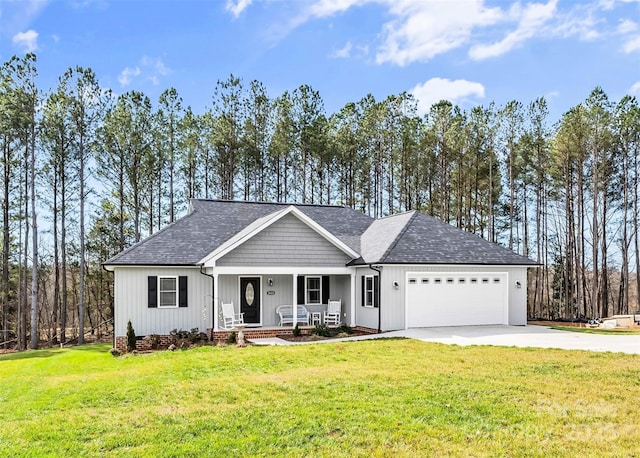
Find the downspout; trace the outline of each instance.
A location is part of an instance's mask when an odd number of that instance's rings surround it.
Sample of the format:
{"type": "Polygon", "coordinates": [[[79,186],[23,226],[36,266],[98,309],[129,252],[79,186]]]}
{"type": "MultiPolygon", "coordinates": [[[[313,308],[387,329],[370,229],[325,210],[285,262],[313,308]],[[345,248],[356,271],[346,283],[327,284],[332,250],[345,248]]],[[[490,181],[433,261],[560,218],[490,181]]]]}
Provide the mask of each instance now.
{"type": "MultiPolygon", "coordinates": [[[[212,293],[211,297],[212,303],[212,314],[216,313],[217,311],[215,305],[215,293],[214,289],[215,285],[215,281],[214,276],[203,271],[204,264],[199,264],[200,272],[203,275],[211,278],[212,284],[212,293]]],[[[210,340],[213,340],[213,330],[210,336],[210,340]]],[[[212,329],[213,327],[213,322],[212,324],[212,329]]],[[[212,315],[212,319],[214,318],[212,315]]]]}
{"type": "Polygon", "coordinates": [[[373,264],[369,264],[369,268],[374,271],[378,272],[379,276],[378,285],[378,289],[377,293],[379,301],[378,306],[378,322],[377,333],[380,334],[381,332],[381,294],[382,276],[382,272],[381,268],[376,268],[373,264]]]}
{"type": "MultiPolygon", "coordinates": [[[[112,323],[114,330],[112,337],[112,347],[115,348],[116,346],[115,325],[115,305],[114,303],[113,310],[112,323]]],[[[105,265],[104,263],[100,265],[102,267],[104,271],[114,274],[114,270],[108,270],[105,265]]],[[[114,294],[115,292],[115,283],[114,285],[114,294]]],[[[114,281],[115,280],[115,276],[113,276],[114,281]]],[[[114,299],[115,301],[115,296],[114,299]]]]}

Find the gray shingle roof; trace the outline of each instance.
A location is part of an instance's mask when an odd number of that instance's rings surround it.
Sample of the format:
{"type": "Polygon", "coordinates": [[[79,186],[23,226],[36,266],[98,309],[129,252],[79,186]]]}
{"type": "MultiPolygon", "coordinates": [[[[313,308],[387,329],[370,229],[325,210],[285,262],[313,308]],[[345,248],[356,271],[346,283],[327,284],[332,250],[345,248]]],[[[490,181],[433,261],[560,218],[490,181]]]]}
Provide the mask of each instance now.
{"type": "Polygon", "coordinates": [[[363,263],[379,263],[384,259],[391,248],[412,217],[414,212],[409,212],[375,220],[364,233],[361,238],[361,255],[363,263]]]}
{"type": "MultiPolygon", "coordinates": [[[[191,210],[189,214],[105,262],[104,265],[195,265],[221,245],[254,221],[290,206],[291,204],[246,202],[214,200],[201,200],[193,199],[191,203],[191,210]]],[[[347,207],[297,204],[293,205],[319,224],[355,251],[360,252],[360,236],[373,221],[370,217],[347,207]]]]}
{"type": "Polygon", "coordinates": [[[265,203],[211,200],[192,200],[189,214],[158,232],[105,262],[106,265],[195,265],[232,237],[257,220],[292,205],[312,219],[352,249],[363,256],[353,264],[458,264],[537,265],[534,261],[435,219],[415,211],[376,220],[347,207],[335,206],[265,203]]]}
{"type": "Polygon", "coordinates": [[[424,214],[415,211],[409,213],[411,216],[403,230],[392,244],[387,252],[378,262],[390,264],[464,264],[489,265],[536,265],[537,263],[512,251],[424,214]]]}

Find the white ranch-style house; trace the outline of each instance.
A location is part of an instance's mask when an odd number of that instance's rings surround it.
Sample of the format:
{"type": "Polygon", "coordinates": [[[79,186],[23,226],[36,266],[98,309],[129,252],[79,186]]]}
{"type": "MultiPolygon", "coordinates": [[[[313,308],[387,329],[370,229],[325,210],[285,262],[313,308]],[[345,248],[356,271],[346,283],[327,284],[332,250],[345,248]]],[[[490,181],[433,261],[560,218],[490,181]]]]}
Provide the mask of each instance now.
{"type": "Polygon", "coordinates": [[[526,325],[527,268],[537,266],[534,261],[416,211],[375,219],[343,206],[288,204],[194,199],[186,216],[105,262],[104,267],[114,273],[114,320],[116,347],[124,348],[127,322],[131,321],[138,336],[151,335],[167,336],[173,329],[199,329],[220,340],[226,336],[221,305],[232,303],[236,313],[244,313],[245,335],[274,335],[306,318],[298,313],[303,309],[317,321],[326,312],[329,301],[339,301],[340,321],[354,327],[385,331],[417,327],[508,324],[526,325]],[[281,305],[290,305],[293,316],[281,327],[282,315],[276,312],[281,305]]]}

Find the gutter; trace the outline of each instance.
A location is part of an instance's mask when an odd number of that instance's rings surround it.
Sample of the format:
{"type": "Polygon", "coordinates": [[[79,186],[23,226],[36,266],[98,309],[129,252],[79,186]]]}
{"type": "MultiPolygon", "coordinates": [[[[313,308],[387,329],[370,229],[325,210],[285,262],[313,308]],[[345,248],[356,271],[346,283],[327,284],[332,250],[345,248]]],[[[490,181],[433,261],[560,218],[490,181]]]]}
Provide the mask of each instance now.
{"type": "Polygon", "coordinates": [[[382,274],[381,266],[380,268],[376,268],[373,264],[369,264],[370,269],[375,271],[379,273],[378,288],[377,295],[379,300],[378,307],[378,320],[377,333],[380,334],[381,332],[381,296],[382,274]]]}
{"type": "MultiPolygon", "coordinates": [[[[203,271],[204,264],[199,264],[199,273],[203,275],[211,278],[212,290],[212,314],[216,313],[217,311],[215,305],[215,289],[214,291],[215,283],[214,276],[207,273],[203,271]]],[[[211,336],[211,341],[213,338],[213,330],[211,336]]],[[[212,329],[213,327],[213,322],[212,324],[212,329]]],[[[212,315],[212,319],[214,318],[212,315]]]]}

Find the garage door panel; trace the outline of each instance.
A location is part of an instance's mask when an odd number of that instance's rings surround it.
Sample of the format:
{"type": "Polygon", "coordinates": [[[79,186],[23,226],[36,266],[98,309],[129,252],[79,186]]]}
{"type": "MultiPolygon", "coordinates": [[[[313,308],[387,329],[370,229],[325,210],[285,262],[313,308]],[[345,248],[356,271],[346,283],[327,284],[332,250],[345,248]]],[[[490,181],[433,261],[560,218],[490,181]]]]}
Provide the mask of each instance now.
{"type": "Polygon", "coordinates": [[[507,273],[471,273],[459,274],[409,273],[407,279],[407,322],[409,327],[450,326],[475,325],[505,324],[507,320],[507,273]]]}

